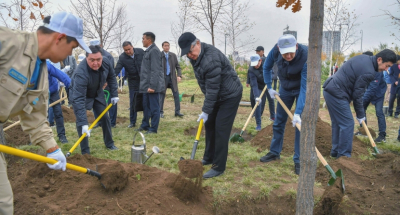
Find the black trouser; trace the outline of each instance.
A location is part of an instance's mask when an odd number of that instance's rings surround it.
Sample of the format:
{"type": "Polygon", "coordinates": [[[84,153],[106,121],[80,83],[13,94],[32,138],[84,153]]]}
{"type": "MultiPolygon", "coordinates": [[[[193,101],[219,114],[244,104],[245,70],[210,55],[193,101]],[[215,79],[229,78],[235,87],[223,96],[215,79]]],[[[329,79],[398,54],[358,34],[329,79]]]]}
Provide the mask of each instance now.
{"type": "MultiPolygon", "coordinates": [[[[107,148],[111,147],[115,144],[112,138],[111,125],[110,119],[108,113],[105,113],[103,117],[101,118],[99,122],[101,126],[103,133],[103,140],[107,148]]],[[[95,100],[93,104],[93,111],[95,116],[99,116],[104,110],[106,106],[96,100],[95,100]]],[[[90,154],[89,142],[87,137],[85,137],[80,144],[82,154],[90,154]]],[[[77,126],[77,130],[79,137],[82,136],[82,126],[77,126]]]]}
{"type": "Polygon", "coordinates": [[[279,80],[276,79],[271,80],[273,81],[273,89],[276,90],[277,88],[277,81],[279,80]]]}
{"type": "Polygon", "coordinates": [[[397,97],[397,105],[395,113],[395,115],[398,115],[400,112],[400,99],[398,95],[396,94],[396,90],[397,86],[394,84],[392,84],[390,92],[389,104],[388,111],[388,112],[391,117],[393,114],[394,102],[396,99],[397,97]]]}
{"type": "MultiPolygon", "coordinates": [[[[65,132],[64,121],[62,113],[61,105],[59,102],[52,107],[55,120],[56,124],[57,133],[58,137],[65,136],[65,132]]],[[[51,93],[50,96],[49,100],[50,104],[60,99],[58,90],[57,92],[51,93]]],[[[52,123],[54,122],[49,122],[52,123]]]]}
{"type": "Polygon", "coordinates": [[[212,168],[218,171],[225,171],[226,167],[226,163],[228,154],[228,147],[229,139],[232,128],[242,95],[241,93],[240,95],[230,99],[223,101],[217,101],[212,112],[208,115],[208,119],[205,124],[206,134],[206,144],[205,151],[203,159],[208,162],[212,162],[213,164],[212,168]]]}
{"type": "Polygon", "coordinates": [[[135,91],[134,86],[133,88],[132,84],[129,84],[129,95],[130,103],[129,101],[130,107],[130,124],[136,124],[137,116],[137,111],[136,113],[134,105],[135,103],[135,93],[138,93],[138,91],[135,91]]]}
{"type": "Polygon", "coordinates": [[[161,108],[160,113],[162,114],[164,113],[163,108],[165,98],[166,94],[167,88],[170,88],[173,94],[175,105],[175,114],[181,113],[180,112],[180,105],[179,96],[179,92],[178,88],[176,92],[174,92],[173,87],[172,81],[171,79],[171,75],[167,75],[165,81],[167,84],[166,83],[166,88],[164,92],[165,93],[160,93],[160,104],[161,108]]]}

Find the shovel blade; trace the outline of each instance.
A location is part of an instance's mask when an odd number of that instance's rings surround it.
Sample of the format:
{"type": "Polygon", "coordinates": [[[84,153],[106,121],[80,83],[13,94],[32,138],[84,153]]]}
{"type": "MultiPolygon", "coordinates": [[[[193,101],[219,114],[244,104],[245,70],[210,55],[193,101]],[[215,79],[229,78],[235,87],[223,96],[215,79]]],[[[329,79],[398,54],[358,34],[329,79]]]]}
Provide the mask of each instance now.
{"type": "Polygon", "coordinates": [[[194,103],[194,95],[192,95],[191,98],[191,103],[194,103]]]}
{"type": "Polygon", "coordinates": [[[238,142],[243,143],[244,141],[243,137],[241,137],[241,135],[237,133],[235,133],[230,137],[229,141],[232,142],[238,142]]]}

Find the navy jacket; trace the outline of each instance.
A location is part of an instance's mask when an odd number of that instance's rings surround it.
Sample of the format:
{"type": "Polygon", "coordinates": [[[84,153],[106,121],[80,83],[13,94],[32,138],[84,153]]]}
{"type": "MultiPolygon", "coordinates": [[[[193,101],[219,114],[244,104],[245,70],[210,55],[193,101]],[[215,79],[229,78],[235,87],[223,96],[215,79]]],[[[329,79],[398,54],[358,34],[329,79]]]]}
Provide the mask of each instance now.
{"type": "Polygon", "coordinates": [[[115,74],[120,74],[121,68],[125,68],[126,76],[128,80],[128,84],[130,89],[134,89],[134,91],[139,91],[140,81],[140,75],[142,60],[143,60],[144,50],[140,48],[134,48],[134,58],[131,57],[124,53],[122,53],[119,57],[117,64],[115,68],[115,74]]]}
{"type": "Polygon", "coordinates": [[[378,102],[383,100],[387,89],[387,85],[385,80],[383,72],[377,72],[375,76],[375,80],[372,81],[368,87],[363,97],[363,101],[366,102],[372,102],[370,103],[375,104],[378,102]]]}
{"type": "Polygon", "coordinates": [[[261,93],[260,89],[263,89],[265,86],[263,74],[263,70],[262,66],[266,58],[264,57],[262,57],[262,62],[259,68],[257,70],[254,66],[250,66],[248,70],[248,74],[249,84],[251,85],[251,89],[255,98],[259,97],[261,93]]]}
{"type": "Polygon", "coordinates": [[[400,71],[400,70],[398,66],[398,64],[393,64],[392,68],[391,66],[390,68],[390,72],[389,77],[390,75],[391,83],[393,84],[397,81],[399,81],[400,71]]]}
{"type": "Polygon", "coordinates": [[[50,94],[52,94],[58,92],[59,88],[58,89],[59,85],[58,81],[59,81],[65,84],[66,88],[69,88],[71,80],[68,75],[63,72],[55,67],[48,61],[46,61],[47,66],[48,70],[48,74],[49,88],[50,94]]]}
{"type": "Polygon", "coordinates": [[[358,119],[365,117],[365,111],[364,111],[362,99],[366,88],[375,77],[378,67],[376,56],[359,55],[352,58],[342,65],[337,72],[326,80],[323,86],[324,90],[333,96],[338,99],[343,99],[348,101],[350,103],[353,99],[354,108],[358,119]]]}
{"type": "Polygon", "coordinates": [[[296,52],[295,58],[289,62],[283,59],[276,44],[271,50],[268,55],[263,65],[264,81],[268,89],[272,89],[272,68],[276,62],[278,69],[278,75],[280,82],[280,86],[285,90],[289,91],[296,90],[300,90],[300,92],[296,106],[295,114],[301,114],[303,110],[305,102],[306,95],[307,75],[307,65],[308,47],[300,44],[298,44],[298,48],[296,52]]]}

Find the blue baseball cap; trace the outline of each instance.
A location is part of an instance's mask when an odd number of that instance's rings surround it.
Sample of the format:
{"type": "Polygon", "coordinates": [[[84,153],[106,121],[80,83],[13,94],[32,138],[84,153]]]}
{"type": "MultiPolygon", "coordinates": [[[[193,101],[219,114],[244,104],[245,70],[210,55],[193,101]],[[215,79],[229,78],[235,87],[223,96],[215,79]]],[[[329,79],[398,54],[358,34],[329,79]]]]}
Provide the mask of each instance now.
{"type": "Polygon", "coordinates": [[[250,66],[256,66],[258,63],[260,59],[260,57],[257,53],[256,55],[252,55],[250,58],[251,63],[250,66]]]}
{"type": "Polygon", "coordinates": [[[285,34],[281,36],[278,41],[278,46],[281,54],[292,53],[296,52],[296,46],[297,42],[296,38],[293,35],[289,34],[285,34]]]}
{"type": "Polygon", "coordinates": [[[86,44],[83,39],[83,23],[82,19],[71,13],[66,12],[62,11],[64,12],[59,12],[52,15],[51,14],[50,22],[49,24],[45,23],[43,26],[53,31],[64,34],[70,37],[72,37],[76,39],[81,47],[83,49],[88,53],[92,53],[91,51],[86,44]]]}

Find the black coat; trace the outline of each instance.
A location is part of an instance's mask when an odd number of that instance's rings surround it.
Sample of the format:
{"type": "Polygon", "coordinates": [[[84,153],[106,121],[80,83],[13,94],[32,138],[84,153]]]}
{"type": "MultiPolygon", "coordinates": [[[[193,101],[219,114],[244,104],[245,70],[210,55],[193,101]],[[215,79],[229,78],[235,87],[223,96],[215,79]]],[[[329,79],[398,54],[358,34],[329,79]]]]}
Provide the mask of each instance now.
{"type": "Polygon", "coordinates": [[[228,99],[233,98],[242,94],[243,88],[239,78],[236,72],[231,65],[229,61],[223,53],[212,45],[201,43],[201,52],[196,61],[191,59],[190,61],[194,69],[194,72],[200,88],[205,96],[205,98],[203,106],[202,111],[208,114],[212,112],[214,106],[217,101],[223,101],[228,99]]]}
{"type": "Polygon", "coordinates": [[[144,53],[143,49],[139,48],[134,48],[134,57],[132,60],[132,57],[124,53],[122,53],[119,57],[115,70],[116,75],[119,74],[123,67],[124,69],[125,67],[125,74],[128,80],[129,89],[133,87],[134,91],[139,91],[140,81],[140,77],[141,65],[143,58],[144,53]]]}
{"type": "Polygon", "coordinates": [[[118,87],[114,70],[111,65],[107,59],[103,59],[102,65],[97,72],[93,70],[88,66],[86,59],[84,59],[78,66],[71,81],[70,95],[72,103],[76,117],[76,122],[77,126],[88,125],[86,110],[92,109],[95,100],[106,106],[107,104],[104,96],[103,85],[107,82],[110,89],[110,98],[118,97],[117,87],[118,87]],[[99,72],[101,73],[100,78],[100,82],[97,88],[93,87],[97,85],[93,83],[92,77],[93,73],[97,73],[99,72]]]}
{"type": "Polygon", "coordinates": [[[358,119],[365,117],[365,113],[362,101],[363,96],[367,87],[374,78],[378,69],[378,65],[377,63],[376,56],[359,55],[354,57],[349,60],[344,64],[339,69],[334,75],[328,78],[325,82],[323,86],[324,90],[336,98],[341,99],[346,99],[349,103],[353,100],[354,107],[358,119]]]}
{"type": "Polygon", "coordinates": [[[163,70],[162,65],[161,53],[158,47],[154,44],[148,47],[144,53],[141,69],[140,76],[140,84],[139,93],[147,93],[148,88],[153,89],[155,93],[159,93],[164,92],[165,88],[165,83],[164,74],[163,70]]]}

